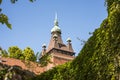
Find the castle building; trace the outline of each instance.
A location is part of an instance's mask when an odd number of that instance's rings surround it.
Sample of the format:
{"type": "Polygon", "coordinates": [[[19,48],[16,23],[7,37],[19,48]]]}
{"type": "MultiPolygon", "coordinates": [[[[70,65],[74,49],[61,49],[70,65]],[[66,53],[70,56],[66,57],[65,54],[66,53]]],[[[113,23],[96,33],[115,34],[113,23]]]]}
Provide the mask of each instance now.
{"type": "MultiPolygon", "coordinates": [[[[2,48],[0,48],[0,63],[11,66],[16,66],[16,65],[21,67],[22,69],[34,72],[35,74],[39,74],[44,72],[58,65],[60,65],[72,60],[75,58],[75,53],[72,47],[71,39],[69,37],[67,40],[67,44],[64,44],[62,40],[62,35],[61,37],[62,32],[58,24],[57,14],[54,21],[54,26],[51,30],[51,37],[48,47],[46,47],[46,44],[43,44],[42,47],[43,48],[42,53],[41,55],[44,56],[46,54],[50,55],[51,64],[50,62],[47,66],[43,67],[40,67],[37,63],[31,62],[29,64],[30,66],[28,67],[24,61],[17,59],[6,57],[1,57],[1,54],[2,48]]],[[[38,60],[41,57],[39,53],[38,60]]]]}
{"type": "Polygon", "coordinates": [[[58,24],[57,14],[56,14],[54,22],[54,26],[51,30],[51,37],[50,42],[47,49],[46,50],[46,46],[44,43],[42,47],[43,48],[42,53],[42,55],[46,54],[46,53],[50,55],[51,55],[51,60],[53,62],[48,65],[48,69],[49,69],[55,66],[65,63],[74,59],[75,57],[75,53],[72,47],[71,39],[69,37],[67,40],[67,45],[63,43],[61,33],[62,35],[62,32],[58,24]]]}

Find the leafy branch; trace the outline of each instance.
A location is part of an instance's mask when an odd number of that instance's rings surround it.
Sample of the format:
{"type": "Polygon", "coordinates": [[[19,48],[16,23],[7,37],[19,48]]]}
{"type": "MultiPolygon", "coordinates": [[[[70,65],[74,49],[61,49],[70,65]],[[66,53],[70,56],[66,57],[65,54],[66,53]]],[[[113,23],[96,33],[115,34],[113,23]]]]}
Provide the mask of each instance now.
{"type": "Polygon", "coordinates": [[[51,61],[51,55],[47,54],[43,55],[40,59],[40,62],[39,62],[41,65],[41,67],[47,66],[49,63],[53,63],[51,61]]]}

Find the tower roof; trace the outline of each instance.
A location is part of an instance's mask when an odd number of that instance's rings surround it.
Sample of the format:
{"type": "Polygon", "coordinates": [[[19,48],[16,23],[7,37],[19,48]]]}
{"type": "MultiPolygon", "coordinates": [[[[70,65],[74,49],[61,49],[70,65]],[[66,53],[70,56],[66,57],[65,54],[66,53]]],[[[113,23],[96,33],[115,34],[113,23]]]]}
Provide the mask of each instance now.
{"type": "Polygon", "coordinates": [[[57,13],[56,13],[54,22],[54,26],[51,30],[51,33],[56,32],[60,32],[61,34],[61,29],[60,29],[58,24],[57,13]]]}
{"type": "Polygon", "coordinates": [[[45,42],[42,46],[42,48],[46,48],[46,45],[45,42]]]}
{"type": "Polygon", "coordinates": [[[54,51],[51,53],[56,52],[53,50],[57,50],[59,54],[59,51],[61,54],[61,50],[62,51],[64,55],[64,53],[71,56],[75,54],[72,48],[72,45],[71,40],[69,37],[67,40],[68,44],[67,45],[63,43],[61,35],[61,29],[59,27],[58,23],[57,14],[55,15],[54,26],[51,31],[51,35],[50,44],[49,42],[48,48],[46,52],[48,53],[52,51],[54,51]]]}
{"type": "Polygon", "coordinates": [[[54,26],[51,30],[51,32],[61,32],[61,30],[58,26],[54,26]]]}
{"type": "Polygon", "coordinates": [[[71,42],[71,38],[69,36],[67,39],[67,42],[71,42]]]}

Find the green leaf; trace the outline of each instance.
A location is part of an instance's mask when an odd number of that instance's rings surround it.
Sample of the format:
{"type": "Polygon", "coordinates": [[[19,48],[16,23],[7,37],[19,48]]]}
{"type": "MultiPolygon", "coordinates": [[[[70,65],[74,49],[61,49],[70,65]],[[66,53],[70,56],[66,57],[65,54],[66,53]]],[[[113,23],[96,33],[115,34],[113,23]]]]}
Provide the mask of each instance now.
{"type": "Polygon", "coordinates": [[[28,0],[31,2],[37,1],[35,0],[28,0]]]}
{"type": "Polygon", "coordinates": [[[10,23],[8,21],[8,17],[4,14],[1,13],[0,16],[0,22],[1,24],[5,24],[9,29],[12,29],[12,27],[10,23]]]}
{"type": "Polygon", "coordinates": [[[11,0],[11,3],[14,3],[19,0],[11,0]]]}
{"type": "Polygon", "coordinates": [[[12,29],[12,25],[10,23],[6,23],[7,27],[10,29],[12,29]]]}
{"type": "Polygon", "coordinates": [[[2,2],[2,0],[0,0],[0,5],[2,2]]]}
{"type": "Polygon", "coordinates": [[[2,11],[1,7],[0,9],[0,13],[2,11]]]}

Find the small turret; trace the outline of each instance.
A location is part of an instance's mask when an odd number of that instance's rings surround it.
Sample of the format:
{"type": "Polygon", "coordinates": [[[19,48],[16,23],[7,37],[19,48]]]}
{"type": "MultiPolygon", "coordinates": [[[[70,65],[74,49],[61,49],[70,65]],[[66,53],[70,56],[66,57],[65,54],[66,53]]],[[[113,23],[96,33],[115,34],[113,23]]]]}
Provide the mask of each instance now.
{"type": "Polygon", "coordinates": [[[71,43],[71,41],[70,37],[68,37],[67,42],[70,43],[71,43]]]}
{"type": "Polygon", "coordinates": [[[46,49],[46,45],[45,42],[42,46],[43,49],[46,49]]]}
{"type": "Polygon", "coordinates": [[[46,45],[45,42],[42,46],[43,50],[42,51],[42,57],[46,52],[46,45]]]}
{"type": "Polygon", "coordinates": [[[68,37],[67,39],[68,45],[67,43],[67,47],[70,52],[74,52],[72,46],[71,42],[73,41],[69,38],[71,37],[68,37]]]}

